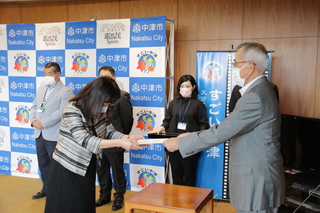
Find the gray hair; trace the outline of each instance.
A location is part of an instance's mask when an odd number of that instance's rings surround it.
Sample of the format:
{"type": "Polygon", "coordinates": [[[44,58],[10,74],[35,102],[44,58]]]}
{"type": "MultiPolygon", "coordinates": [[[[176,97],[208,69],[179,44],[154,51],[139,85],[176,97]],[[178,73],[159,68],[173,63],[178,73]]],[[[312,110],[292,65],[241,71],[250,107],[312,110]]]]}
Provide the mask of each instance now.
{"type": "Polygon", "coordinates": [[[269,64],[269,58],[268,53],[266,49],[262,44],[258,43],[243,43],[239,45],[238,45],[236,49],[237,50],[241,49],[239,48],[243,48],[243,49],[241,57],[244,61],[250,61],[254,63],[257,67],[257,68],[260,73],[263,73],[268,70],[269,64]]]}

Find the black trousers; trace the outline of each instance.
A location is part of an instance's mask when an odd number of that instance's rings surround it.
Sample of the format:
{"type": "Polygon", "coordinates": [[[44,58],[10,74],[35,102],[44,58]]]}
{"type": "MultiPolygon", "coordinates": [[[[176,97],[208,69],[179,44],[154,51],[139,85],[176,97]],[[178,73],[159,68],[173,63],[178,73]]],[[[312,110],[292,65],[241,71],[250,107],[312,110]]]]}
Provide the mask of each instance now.
{"type": "Polygon", "coordinates": [[[44,193],[46,193],[48,185],[49,174],[50,170],[50,166],[52,159],[52,155],[57,143],[56,141],[51,141],[45,140],[42,136],[42,134],[39,134],[41,135],[37,138],[36,139],[36,147],[37,153],[38,165],[40,170],[42,182],[43,182],[43,186],[41,190],[44,193]]]}
{"type": "Polygon", "coordinates": [[[112,166],[112,172],[114,189],[115,191],[114,196],[114,200],[118,200],[123,201],[124,199],[124,195],[126,191],[126,186],[127,182],[125,176],[123,165],[124,161],[124,150],[121,148],[111,148],[103,150],[103,155],[101,161],[101,165],[97,164],[97,171],[98,177],[100,184],[100,200],[107,201],[111,200],[112,182],[110,168],[112,166]]]}
{"type": "Polygon", "coordinates": [[[180,185],[191,186],[195,186],[196,180],[196,176],[197,164],[199,156],[199,153],[185,158],[182,157],[179,151],[174,151],[176,152],[169,152],[169,161],[171,166],[171,170],[172,174],[173,184],[180,185]]]}

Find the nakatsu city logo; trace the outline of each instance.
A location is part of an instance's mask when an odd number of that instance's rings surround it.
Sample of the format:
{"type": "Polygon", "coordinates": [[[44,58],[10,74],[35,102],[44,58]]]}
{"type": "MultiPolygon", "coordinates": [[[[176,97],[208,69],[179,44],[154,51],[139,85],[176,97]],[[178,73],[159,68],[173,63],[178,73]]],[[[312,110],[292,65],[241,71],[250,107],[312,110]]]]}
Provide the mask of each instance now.
{"type": "Polygon", "coordinates": [[[18,73],[24,73],[28,71],[29,66],[28,57],[20,55],[20,56],[15,57],[14,69],[17,70],[18,73]]]}
{"type": "Polygon", "coordinates": [[[137,124],[136,128],[138,128],[141,130],[139,131],[148,132],[152,132],[155,126],[155,120],[153,116],[149,114],[145,113],[143,114],[142,114],[138,117],[137,124]]]}
{"type": "Polygon", "coordinates": [[[136,69],[139,69],[141,72],[146,73],[154,72],[156,67],[156,60],[157,54],[152,51],[143,51],[139,54],[138,55],[138,65],[136,69]]]}
{"type": "Polygon", "coordinates": [[[221,66],[213,62],[205,66],[202,72],[202,77],[205,79],[213,81],[216,81],[221,79],[222,71],[221,66]]]}
{"type": "Polygon", "coordinates": [[[17,165],[17,169],[16,170],[23,174],[30,174],[31,168],[31,163],[30,159],[24,157],[20,157],[20,159],[17,165]]]}
{"type": "Polygon", "coordinates": [[[16,113],[16,119],[14,119],[20,123],[18,124],[28,124],[30,120],[30,115],[29,111],[25,108],[22,108],[22,107],[18,109],[16,113]]]}
{"type": "Polygon", "coordinates": [[[151,169],[143,168],[138,171],[139,176],[138,177],[138,181],[137,185],[139,185],[143,188],[144,188],[150,184],[154,182],[156,182],[156,176],[157,174],[151,169]]]}
{"type": "Polygon", "coordinates": [[[76,72],[77,73],[81,73],[79,74],[87,72],[88,66],[88,59],[87,61],[88,56],[84,55],[78,55],[73,57],[72,68],[70,68],[76,72]]]}

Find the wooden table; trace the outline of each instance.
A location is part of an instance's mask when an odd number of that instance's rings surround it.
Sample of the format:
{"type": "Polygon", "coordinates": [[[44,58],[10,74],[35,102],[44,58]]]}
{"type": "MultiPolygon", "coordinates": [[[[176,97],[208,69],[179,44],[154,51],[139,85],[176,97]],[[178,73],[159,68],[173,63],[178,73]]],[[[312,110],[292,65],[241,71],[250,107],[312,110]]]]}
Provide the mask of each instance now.
{"type": "Polygon", "coordinates": [[[211,189],[200,188],[184,186],[168,184],[158,183],[153,182],[149,185],[125,201],[125,213],[133,213],[135,209],[153,212],[170,213],[195,212],[194,213],[204,212],[207,213],[213,213],[213,190],[211,189]]]}

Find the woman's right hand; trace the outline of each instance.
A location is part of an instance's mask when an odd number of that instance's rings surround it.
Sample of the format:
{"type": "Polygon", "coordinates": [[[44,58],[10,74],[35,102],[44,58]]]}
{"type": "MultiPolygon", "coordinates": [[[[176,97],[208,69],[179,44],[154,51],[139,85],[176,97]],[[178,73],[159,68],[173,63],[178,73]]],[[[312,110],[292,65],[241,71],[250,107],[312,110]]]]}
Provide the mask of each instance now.
{"type": "Polygon", "coordinates": [[[121,138],[117,139],[104,139],[100,142],[99,147],[99,149],[103,149],[117,147],[121,147],[125,149],[126,150],[133,150],[144,149],[136,142],[140,139],[144,139],[144,137],[139,135],[131,136],[125,135],[121,138]]]}
{"type": "Polygon", "coordinates": [[[161,125],[159,129],[155,131],[156,134],[160,134],[166,129],[162,126],[161,125]]]}
{"type": "Polygon", "coordinates": [[[144,138],[142,135],[141,137],[134,135],[133,137],[132,135],[130,139],[130,137],[123,139],[120,140],[120,146],[126,150],[139,150],[143,149],[142,147],[138,145],[136,141],[139,139],[144,139],[144,138]]]}

